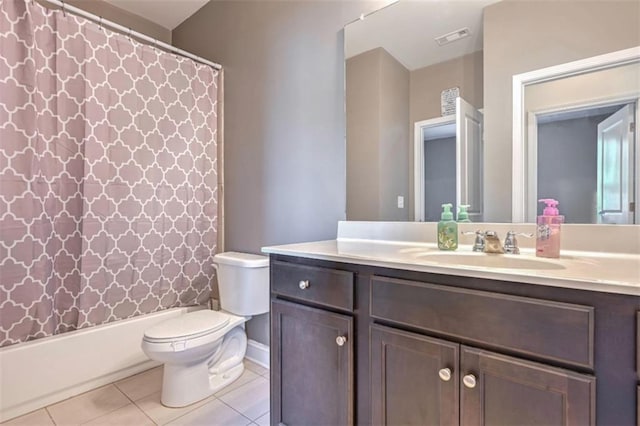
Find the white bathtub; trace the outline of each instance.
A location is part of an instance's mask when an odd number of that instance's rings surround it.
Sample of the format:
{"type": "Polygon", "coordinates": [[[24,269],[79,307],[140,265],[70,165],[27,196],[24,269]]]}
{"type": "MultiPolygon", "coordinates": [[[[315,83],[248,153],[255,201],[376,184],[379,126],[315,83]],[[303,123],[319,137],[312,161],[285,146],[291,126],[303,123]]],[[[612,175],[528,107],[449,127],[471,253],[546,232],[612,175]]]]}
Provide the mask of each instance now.
{"type": "Polygon", "coordinates": [[[142,351],[140,346],[144,330],[159,322],[199,308],[175,308],[160,312],[40,339],[0,349],[0,422],[7,420],[153,367],[158,364],[148,359],[142,351]]]}

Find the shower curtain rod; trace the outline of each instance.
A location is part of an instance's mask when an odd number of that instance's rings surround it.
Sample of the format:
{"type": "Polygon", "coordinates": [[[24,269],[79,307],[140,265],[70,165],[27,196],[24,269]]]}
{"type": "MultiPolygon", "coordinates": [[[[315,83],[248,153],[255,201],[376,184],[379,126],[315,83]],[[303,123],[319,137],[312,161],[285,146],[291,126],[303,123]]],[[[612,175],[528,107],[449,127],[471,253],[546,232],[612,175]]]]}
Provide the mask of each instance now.
{"type": "Polygon", "coordinates": [[[68,11],[91,20],[97,23],[101,26],[108,26],[127,35],[132,36],[150,43],[155,46],[160,47],[164,49],[193,60],[212,67],[217,70],[221,70],[223,66],[183,50],[131,29],[132,28],[125,27],[114,22],[104,19],[100,16],[87,12],[81,9],[68,4],[60,0],[44,0],[47,2],[53,4],[62,8],[63,12],[68,11]]]}

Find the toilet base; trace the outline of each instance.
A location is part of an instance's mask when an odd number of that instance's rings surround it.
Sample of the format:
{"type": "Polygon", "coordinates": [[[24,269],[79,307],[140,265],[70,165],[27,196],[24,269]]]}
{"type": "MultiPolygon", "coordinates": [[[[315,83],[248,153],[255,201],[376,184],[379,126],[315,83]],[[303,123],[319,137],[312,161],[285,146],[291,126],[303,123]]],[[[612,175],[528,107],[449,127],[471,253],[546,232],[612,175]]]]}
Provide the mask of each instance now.
{"type": "Polygon", "coordinates": [[[164,368],[161,398],[161,402],[164,406],[175,408],[187,406],[210,396],[238,379],[244,371],[243,359],[246,352],[247,339],[243,327],[237,327],[227,333],[219,346],[211,356],[189,365],[169,363],[165,363],[164,368]]]}

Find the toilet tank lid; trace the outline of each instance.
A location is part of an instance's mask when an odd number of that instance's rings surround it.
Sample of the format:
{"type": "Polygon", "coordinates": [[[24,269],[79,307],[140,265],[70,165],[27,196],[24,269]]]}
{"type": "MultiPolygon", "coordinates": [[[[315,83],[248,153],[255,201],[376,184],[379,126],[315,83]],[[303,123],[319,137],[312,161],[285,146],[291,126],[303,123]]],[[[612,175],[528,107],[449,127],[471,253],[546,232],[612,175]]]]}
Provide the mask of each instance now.
{"type": "Polygon", "coordinates": [[[249,268],[265,267],[269,265],[269,258],[265,256],[238,252],[225,252],[214,255],[214,263],[238,266],[249,268]]]}

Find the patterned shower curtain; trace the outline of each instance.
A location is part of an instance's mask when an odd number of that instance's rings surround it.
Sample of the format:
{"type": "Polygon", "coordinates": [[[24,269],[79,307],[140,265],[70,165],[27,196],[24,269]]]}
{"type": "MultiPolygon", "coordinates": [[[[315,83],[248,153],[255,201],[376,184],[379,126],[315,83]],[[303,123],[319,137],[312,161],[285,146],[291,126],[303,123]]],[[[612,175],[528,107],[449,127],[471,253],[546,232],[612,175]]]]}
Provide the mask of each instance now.
{"type": "Polygon", "coordinates": [[[217,70],[133,41],[129,37],[103,29],[97,24],[61,11],[49,10],[30,0],[0,0],[0,347],[177,306],[201,304],[209,299],[217,237],[217,70]]]}

